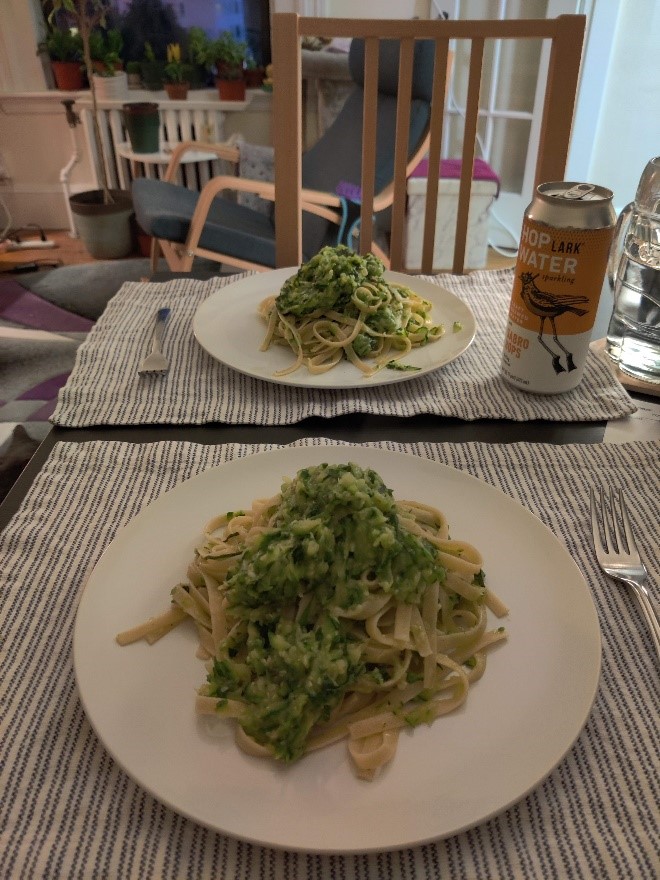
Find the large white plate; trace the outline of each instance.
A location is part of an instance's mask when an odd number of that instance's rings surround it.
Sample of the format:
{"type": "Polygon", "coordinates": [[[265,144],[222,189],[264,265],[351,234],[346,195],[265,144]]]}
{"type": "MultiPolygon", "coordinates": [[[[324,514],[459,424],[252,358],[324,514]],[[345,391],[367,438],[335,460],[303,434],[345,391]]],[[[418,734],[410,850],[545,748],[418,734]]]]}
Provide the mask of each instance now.
{"type": "Polygon", "coordinates": [[[257,312],[258,304],[268,296],[278,293],[285,280],[297,272],[297,268],[286,268],[250,276],[220,289],[203,301],[194,316],[193,329],[196,339],[211,356],[230,367],[247,375],[272,382],[303,387],[336,389],[357,387],[364,388],[410,380],[443,366],[456,358],[469,347],[475,335],[475,318],[469,307],[448,290],[416,277],[399,273],[387,272],[385,277],[409,287],[433,304],[433,320],[445,325],[445,335],[437,342],[413,350],[402,362],[420,368],[416,373],[386,369],[367,379],[355,366],[344,360],[326,373],[312,374],[305,368],[278,378],[273,373],[290,365],[294,354],[282,346],[273,346],[265,352],[259,351],[267,328],[257,312]],[[460,323],[462,329],[453,333],[454,322],[460,323]]]}
{"type": "Polygon", "coordinates": [[[415,456],[368,448],[322,447],[283,449],[232,462],[206,472],[178,486],[144,510],[119,533],[94,569],[79,604],[74,637],[74,666],[82,702],[96,732],[114,759],[134,780],[171,808],[208,827],[260,844],[319,852],[349,852],[399,848],[458,833],[500,812],[537,786],[571,748],[587,717],[597,688],[600,664],[600,636],[596,613],[586,583],[565,548],[539,520],[502,492],[464,473],[415,456]],[[403,735],[394,761],[374,783],[359,782],[350,768],[344,742],[311,754],[288,768],[244,754],[234,746],[230,723],[220,725],[222,734],[213,736],[194,712],[195,688],[206,679],[202,663],[195,658],[196,634],[192,626],[184,625],[150,648],[145,642],[122,648],[115,643],[115,634],[167,608],[170,587],[183,577],[204,523],[216,513],[249,505],[254,498],[278,492],[282,478],[309,464],[352,460],[376,469],[397,496],[435,504],[447,513],[452,535],[474,543],[483,553],[488,582],[509,606],[509,641],[491,652],[485,676],[471,690],[466,704],[457,712],[403,735]]]}

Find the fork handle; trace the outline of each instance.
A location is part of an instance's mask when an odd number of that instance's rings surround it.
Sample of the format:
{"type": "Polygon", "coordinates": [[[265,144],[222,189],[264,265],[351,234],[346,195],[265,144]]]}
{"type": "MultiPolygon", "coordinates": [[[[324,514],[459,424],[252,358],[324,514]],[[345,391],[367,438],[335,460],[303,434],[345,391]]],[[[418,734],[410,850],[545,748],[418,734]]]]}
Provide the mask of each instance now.
{"type": "Polygon", "coordinates": [[[165,323],[170,313],[170,308],[162,308],[157,312],[156,319],[152,340],[152,352],[159,353],[161,352],[162,345],[164,334],[165,323]]]}
{"type": "Polygon", "coordinates": [[[660,660],[660,621],[656,610],[647,590],[644,586],[629,578],[622,577],[621,580],[630,586],[639,602],[642,611],[653,640],[658,660],[660,660]]]}

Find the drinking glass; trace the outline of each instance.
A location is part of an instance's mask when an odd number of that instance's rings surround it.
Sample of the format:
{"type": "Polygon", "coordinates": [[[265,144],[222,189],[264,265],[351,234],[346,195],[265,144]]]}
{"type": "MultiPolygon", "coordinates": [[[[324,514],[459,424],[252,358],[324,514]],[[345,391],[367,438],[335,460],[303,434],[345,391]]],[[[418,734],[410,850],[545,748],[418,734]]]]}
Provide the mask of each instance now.
{"type": "Polygon", "coordinates": [[[618,219],[609,260],[608,273],[614,296],[614,308],[607,335],[606,350],[622,372],[651,383],[660,384],[660,156],[649,161],[641,177],[634,200],[623,209],[618,219]]]}

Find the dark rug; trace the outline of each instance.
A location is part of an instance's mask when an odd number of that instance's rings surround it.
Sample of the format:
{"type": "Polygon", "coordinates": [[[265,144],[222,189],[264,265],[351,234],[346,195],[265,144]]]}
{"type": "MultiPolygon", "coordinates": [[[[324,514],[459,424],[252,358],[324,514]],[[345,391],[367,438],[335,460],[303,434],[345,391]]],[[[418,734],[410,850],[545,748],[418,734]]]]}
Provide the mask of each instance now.
{"type": "Polygon", "coordinates": [[[50,428],[49,419],[55,408],[59,389],[64,385],[73,366],[77,349],[110,299],[125,281],[137,280],[149,275],[149,259],[99,262],[90,265],[70,266],[16,276],[0,274],[0,501],[6,495],[50,428]]]}
{"type": "MultiPolygon", "coordinates": [[[[50,428],[49,419],[55,409],[59,389],[64,385],[74,364],[77,349],[109,301],[125,282],[141,280],[150,277],[154,281],[166,280],[166,264],[161,260],[158,273],[150,276],[150,261],[146,259],[129,259],[118,261],[105,261],[12,275],[0,273],[0,501],[3,499],[50,428]]],[[[195,260],[194,277],[203,279],[224,273],[219,263],[195,260]]]]}

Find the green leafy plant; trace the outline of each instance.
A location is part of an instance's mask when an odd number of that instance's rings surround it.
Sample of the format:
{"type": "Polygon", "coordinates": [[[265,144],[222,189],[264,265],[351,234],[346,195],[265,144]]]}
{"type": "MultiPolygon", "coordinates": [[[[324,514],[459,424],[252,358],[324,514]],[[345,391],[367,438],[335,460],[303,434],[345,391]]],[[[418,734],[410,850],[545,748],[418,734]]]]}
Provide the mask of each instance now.
{"type": "Polygon", "coordinates": [[[139,61],[128,61],[126,65],[126,70],[128,74],[140,74],[141,66],[139,61]]]}
{"type": "Polygon", "coordinates": [[[104,204],[113,204],[114,200],[109,189],[105,158],[105,153],[98,116],[98,107],[93,74],[94,70],[90,46],[90,37],[96,28],[105,26],[107,14],[110,8],[110,0],[44,0],[51,8],[49,19],[52,26],[52,17],[58,12],[63,10],[70,14],[75,22],[82,41],[84,62],[90,86],[92,101],[93,132],[98,159],[97,166],[104,204]]]}
{"type": "Polygon", "coordinates": [[[207,72],[211,70],[214,59],[210,50],[212,42],[204,30],[200,27],[192,26],[187,33],[187,42],[188,56],[192,64],[204,67],[207,72]]]}
{"type": "Polygon", "coordinates": [[[53,27],[49,29],[45,37],[38,45],[38,54],[44,52],[48,54],[49,58],[53,61],[65,61],[81,62],[83,58],[83,48],[82,39],[79,33],[73,29],[62,29],[53,27]]]}
{"type": "Polygon", "coordinates": [[[121,69],[122,65],[121,53],[123,48],[123,39],[118,29],[112,29],[107,31],[99,30],[92,31],[90,35],[90,51],[93,62],[94,60],[97,74],[108,77],[113,76],[116,70],[121,69]]]}
{"type": "Polygon", "coordinates": [[[238,40],[228,31],[224,31],[216,40],[212,42],[209,50],[210,56],[215,63],[219,78],[230,79],[241,79],[243,75],[243,66],[247,53],[247,43],[238,40]]]}
{"type": "Polygon", "coordinates": [[[171,83],[176,83],[180,84],[186,82],[186,75],[187,71],[186,67],[181,60],[181,46],[177,43],[168,45],[167,50],[167,63],[164,69],[164,75],[167,81],[171,83]]]}

